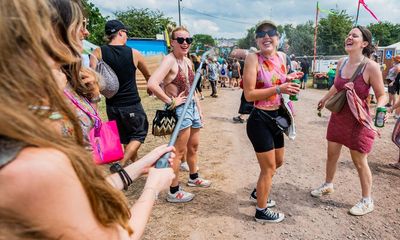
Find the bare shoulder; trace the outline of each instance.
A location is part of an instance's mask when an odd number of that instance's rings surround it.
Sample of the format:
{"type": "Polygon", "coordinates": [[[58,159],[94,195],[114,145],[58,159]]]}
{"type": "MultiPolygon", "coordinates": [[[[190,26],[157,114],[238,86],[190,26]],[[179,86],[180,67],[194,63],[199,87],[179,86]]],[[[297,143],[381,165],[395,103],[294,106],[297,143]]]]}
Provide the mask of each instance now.
{"type": "Polygon", "coordinates": [[[253,62],[257,61],[258,57],[257,53],[251,53],[247,55],[245,61],[245,63],[252,62],[253,62]]]}
{"type": "Polygon", "coordinates": [[[18,155],[15,160],[3,168],[0,172],[0,189],[8,189],[11,191],[15,190],[15,195],[27,195],[34,194],[38,191],[24,191],[27,189],[35,189],[36,187],[50,190],[52,186],[58,183],[64,180],[63,177],[66,174],[70,175],[74,174],[72,167],[66,155],[57,150],[48,148],[39,148],[29,147],[22,150],[18,155]],[[13,182],[12,186],[10,186],[9,182],[13,182]]]}
{"type": "Polygon", "coordinates": [[[378,63],[370,59],[368,59],[367,62],[366,66],[366,70],[370,72],[372,71],[373,72],[375,71],[380,72],[380,67],[378,63]]]}

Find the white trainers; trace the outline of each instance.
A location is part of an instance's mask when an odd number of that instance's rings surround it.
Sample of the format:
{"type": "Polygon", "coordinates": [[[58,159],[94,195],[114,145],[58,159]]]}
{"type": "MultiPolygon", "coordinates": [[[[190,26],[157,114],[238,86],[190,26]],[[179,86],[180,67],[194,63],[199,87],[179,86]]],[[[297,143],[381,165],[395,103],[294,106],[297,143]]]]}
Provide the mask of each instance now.
{"type": "MultiPolygon", "coordinates": [[[[190,170],[187,162],[185,161],[186,162],[182,162],[180,165],[180,170],[183,171],[189,172],[190,170]]],[[[195,171],[199,171],[199,167],[197,165],[197,170],[195,171]]]]}
{"type": "Polygon", "coordinates": [[[187,185],[193,187],[203,187],[205,188],[210,187],[211,183],[211,181],[204,179],[200,177],[197,178],[193,180],[189,178],[188,181],[187,185]]]}
{"type": "Polygon", "coordinates": [[[172,194],[173,193],[168,192],[167,199],[168,202],[175,203],[182,203],[191,201],[194,197],[195,195],[191,193],[184,191],[183,188],[179,188],[179,189],[176,193],[172,194]]]}
{"type": "Polygon", "coordinates": [[[324,195],[328,195],[333,193],[334,192],[333,185],[331,184],[324,183],[318,188],[312,191],[311,190],[311,195],[318,198],[324,195]]]}
{"type": "Polygon", "coordinates": [[[372,200],[369,203],[365,202],[361,199],[358,203],[349,210],[349,213],[355,216],[361,216],[371,212],[374,210],[374,204],[372,200]]]}
{"type": "Polygon", "coordinates": [[[182,162],[180,165],[180,170],[183,171],[189,172],[190,171],[189,168],[188,164],[185,160],[185,162],[182,162]]]}

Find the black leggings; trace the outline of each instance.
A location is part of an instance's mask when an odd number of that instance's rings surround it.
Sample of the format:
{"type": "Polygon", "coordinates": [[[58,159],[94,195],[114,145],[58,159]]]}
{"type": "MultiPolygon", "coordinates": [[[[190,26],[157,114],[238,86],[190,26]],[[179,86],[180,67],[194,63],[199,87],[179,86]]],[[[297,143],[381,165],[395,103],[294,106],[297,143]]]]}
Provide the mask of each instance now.
{"type": "Polygon", "coordinates": [[[254,108],[249,117],[247,123],[247,134],[254,148],[255,152],[260,153],[269,151],[274,149],[278,149],[284,147],[284,141],[283,132],[277,135],[273,135],[270,129],[273,126],[270,126],[271,122],[269,120],[261,118],[258,111],[262,111],[267,114],[274,118],[278,116],[278,110],[270,111],[262,110],[254,108]]]}

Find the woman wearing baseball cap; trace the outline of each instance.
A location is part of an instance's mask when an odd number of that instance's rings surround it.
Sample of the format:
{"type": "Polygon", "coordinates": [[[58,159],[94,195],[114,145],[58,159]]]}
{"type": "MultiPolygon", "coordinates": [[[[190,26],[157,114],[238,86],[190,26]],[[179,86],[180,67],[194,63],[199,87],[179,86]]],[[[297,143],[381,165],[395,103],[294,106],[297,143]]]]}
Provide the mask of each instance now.
{"type": "Polygon", "coordinates": [[[282,97],[280,93],[290,94],[294,94],[298,93],[300,89],[298,84],[289,82],[292,79],[302,77],[302,72],[299,72],[287,75],[287,71],[286,54],[277,51],[279,43],[279,34],[277,30],[277,26],[271,21],[262,21],[256,27],[256,43],[260,51],[255,53],[251,53],[246,57],[244,69],[243,80],[244,93],[247,101],[254,102],[254,108],[247,122],[247,134],[254,148],[261,169],[256,188],[250,197],[257,200],[255,218],[256,222],[281,222],[284,218],[284,214],[275,212],[269,209],[275,205],[275,201],[268,199],[272,183],[272,178],[276,171],[283,163],[284,151],[284,140],[282,131],[275,131],[276,127],[271,119],[283,115],[280,110],[282,97]]]}

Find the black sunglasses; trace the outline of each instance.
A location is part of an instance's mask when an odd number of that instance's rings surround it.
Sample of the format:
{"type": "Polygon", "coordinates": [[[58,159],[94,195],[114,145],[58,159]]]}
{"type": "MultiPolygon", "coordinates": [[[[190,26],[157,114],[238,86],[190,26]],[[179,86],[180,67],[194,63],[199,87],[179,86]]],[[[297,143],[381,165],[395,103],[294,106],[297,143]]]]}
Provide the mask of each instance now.
{"type": "Polygon", "coordinates": [[[178,37],[172,40],[176,40],[179,44],[182,44],[186,41],[187,44],[191,44],[193,42],[193,38],[190,37],[186,38],[180,37],[178,37]]]}
{"type": "Polygon", "coordinates": [[[256,38],[262,38],[266,36],[267,34],[270,37],[277,36],[278,34],[277,30],[275,29],[270,29],[272,30],[264,31],[260,31],[256,32],[256,38]]]}

